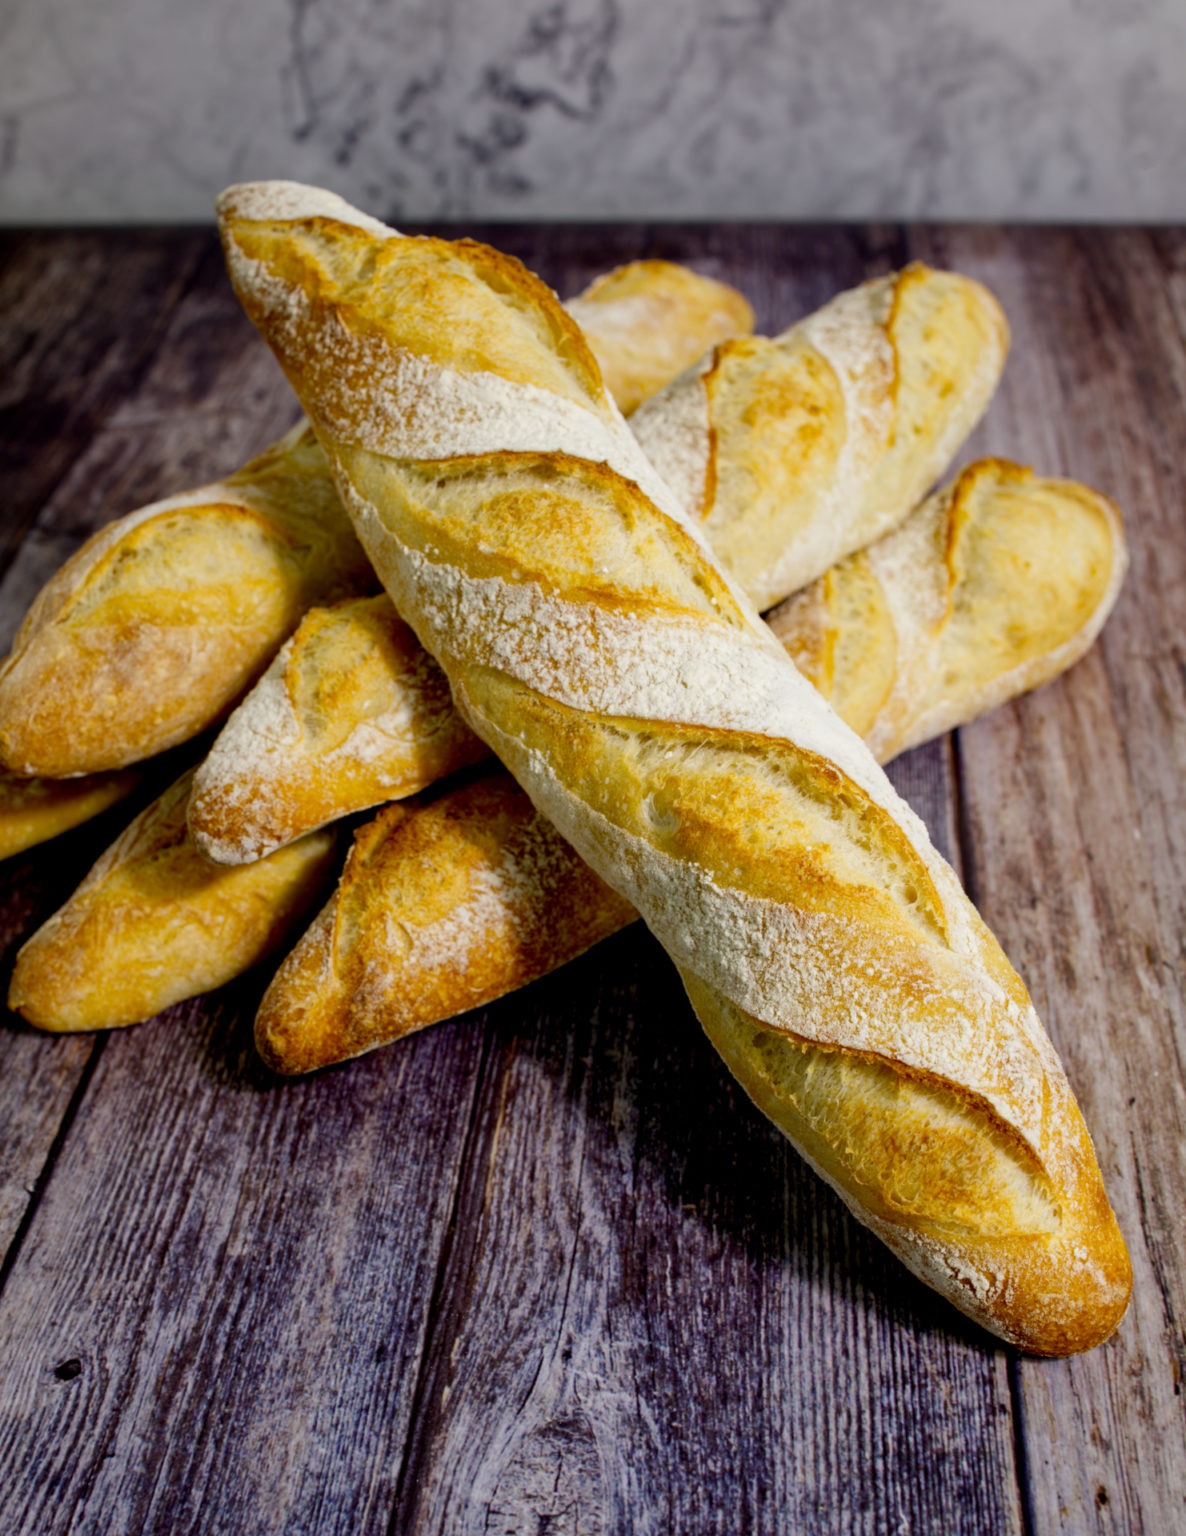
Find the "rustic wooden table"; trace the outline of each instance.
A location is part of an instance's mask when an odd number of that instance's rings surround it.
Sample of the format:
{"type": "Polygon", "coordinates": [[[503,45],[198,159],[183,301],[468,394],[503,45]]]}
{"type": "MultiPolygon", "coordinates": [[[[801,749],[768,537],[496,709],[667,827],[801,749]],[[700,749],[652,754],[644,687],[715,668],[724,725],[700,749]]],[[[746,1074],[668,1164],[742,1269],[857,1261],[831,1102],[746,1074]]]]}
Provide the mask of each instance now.
{"type": "MultiPolygon", "coordinates": [[[[1117,1337],[1085,1358],[1037,1363],[995,1346],[901,1270],[733,1087],[696,1026],[669,963],[644,933],[632,930],[525,993],[309,1081],[279,1082],[255,1063],[249,1032],[260,976],[110,1037],[45,1038],[10,1018],[0,1034],[0,1523],[5,1533],[328,1533],[1175,1532],[1186,1530],[1184,1367],[1186,1132],[1182,967],[1186,926],[1186,237],[1183,233],[601,226],[486,230],[569,294],[600,269],[644,253],[690,261],[741,286],[773,329],[861,279],[918,257],[984,278],[1004,301],[1016,343],[1003,388],[968,455],[994,452],[1082,478],[1114,495],[1128,515],[1134,568],[1100,646],[1061,682],[895,764],[892,777],[925,817],[1028,982],[1079,1094],[1135,1263],[1134,1303],[1117,1337]]],[[[209,231],[10,234],[0,239],[0,624],[6,644],[35,588],[85,534],[112,515],[235,466],[296,417],[277,368],[235,306],[209,231]]],[[[0,923],[6,955],[71,889],[118,822],[119,812],[5,866],[0,923]]]]}

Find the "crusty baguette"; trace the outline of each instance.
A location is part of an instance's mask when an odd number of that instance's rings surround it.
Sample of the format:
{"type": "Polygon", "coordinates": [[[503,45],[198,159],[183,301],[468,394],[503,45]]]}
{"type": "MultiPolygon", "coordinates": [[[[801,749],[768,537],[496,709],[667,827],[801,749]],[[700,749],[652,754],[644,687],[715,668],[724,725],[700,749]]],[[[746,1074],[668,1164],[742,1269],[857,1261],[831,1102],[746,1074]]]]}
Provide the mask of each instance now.
{"type": "Polygon", "coordinates": [[[187,772],[136,818],[100,858],[71,898],[34,933],[19,952],[7,1002],[35,1026],[56,1033],[112,1028],[143,1021],[178,1001],[219,987],[277,949],[308,910],[329,874],[336,842],[333,833],[318,832],[256,863],[229,870],[211,864],[199,854],[187,834],[185,818],[190,776],[187,772]]]}
{"type": "MultiPolygon", "coordinates": [[[[305,422],[228,478],[139,509],[98,532],[67,562],[38,595],[0,672],[0,764],[22,775],[69,776],[122,767],[190,738],[219,719],[257,676],[309,606],[373,586],[373,579],[342,510],[321,451],[305,422]]],[[[721,338],[752,327],[750,307],[737,291],[672,263],[638,262],[605,275],[574,301],[593,330],[596,354],[633,397],[643,380],[659,386],[721,338]]]]}
{"type": "Polygon", "coordinates": [[[17,773],[63,777],[123,767],[188,739],[218,719],[252,681],[309,605],[357,588],[370,571],[325,473],[324,457],[306,423],[227,479],[140,509],[97,533],[66,562],[36,598],[0,671],[0,763],[17,773]]]}
{"type": "MultiPolygon", "coordinates": [[[[876,547],[847,559],[767,618],[799,667],[881,761],[1052,677],[1083,654],[1115,601],[1126,563],[1122,522],[1110,501],[1073,482],[1039,479],[1017,465],[991,459],[972,465],[876,547]]],[[[569,961],[589,946],[584,926],[561,923],[538,889],[531,863],[521,864],[513,884],[499,875],[508,853],[474,839],[469,845],[466,884],[452,892],[459,908],[447,920],[433,912],[431,964],[450,983],[427,987],[417,979],[418,950],[398,946],[385,971],[381,960],[389,908],[404,901],[414,867],[449,867],[462,818],[451,814],[447,794],[426,810],[410,805],[402,819],[385,814],[362,831],[366,852],[357,868],[349,864],[332,899],[269,986],[257,1023],[258,1045],[276,1071],[301,1072],[342,1060],[515,989],[569,961]],[[367,955],[367,984],[359,988],[357,953],[367,955]],[[483,904],[490,885],[500,892],[500,902],[483,904]]],[[[559,838],[548,878],[557,880],[556,862],[566,857],[574,867],[565,874],[572,912],[607,914],[602,883],[559,838]]]]}
{"type": "Polygon", "coordinates": [[[132,769],[65,780],[21,777],[0,769],[0,859],[7,858],[68,831],[98,815],[129,795],[141,781],[141,774],[132,769]]]}
{"type": "Polygon", "coordinates": [[[900,528],[865,550],[850,556],[766,617],[799,668],[882,762],[1045,682],[1077,661],[1091,644],[1115,603],[1128,562],[1120,513],[1107,498],[1073,481],[1037,477],[1029,469],[999,459],[979,460],[920,506],[900,528]]]}
{"type": "Polygon", "coordinates": [[[628,415],[718,344],[753,330],[754,316],[748,301],[736,290],[669,261],[643,260],[624,265],[596,279],[584,292],[565,306],[582,330],[601,367],[603,379],[622,412],[628,415]]]}
{"type": "Polygon", "coordinates": [[[1075,1099],[1023,986],[928,838],[863,746],[813,690],[716,563],[623,424],[581,335],[545,287],[513,261],[478,245],[401,237],[327,193],[285,182],[232,188],[219,202],[222,231],[234,285],[314,419],[354,523],[397,607],[445,669],[461,712],[595,871],[638,909],[678,964],[701,1022],[747,1090],[848,1202],[907,1264],[989,1329],[1031,1351],[1067,1354],[1112,1332],[1127,1304],[1132,1272],[1075,1099]]]}
{"type": "MultiPolygon", "coordinates": [[[[1085,653],[1114,604],[1127,563],[1121,516],[1106,498],[1075,482],[1039,478],[1020,466],[996,459],[978,461],[920,506],[901,527],[869,549],[848,557],[766,619],[798,666],[882,762],[1057,675],[1085,653]]],[[[328,821],[409,794],[482,755],[485,749],[452,715],[447,683],[384,595],[313,611],[258,686],[241,705],[196,773],[190,827],[206,856],[231,863],[255,858],[328,821]],[[354,674],[341,687],[342,658],[348,658],[354,674]]]]}
{"type": "Polygon", "coordinates": [[[716,553],[762,610],[819,577],[836,560],[884,535],[904,519],[942,474],[986,407],[998,382],[1009,340],[1005,319],[993,295],[968,277],[915,265],[844,293],[776,338],[749,337],[730,340],[636,412],[631,424],[646,452],[706,533],[716,553]]]}
{"type": "Polygon", "coordinates": [[[634,920],[636,912],[582,862],[505,772],[496,772],[423,804],[413,801],[389,806],[358,832],[336,892],[280,968],[262,1001],[256,1022],[256,1043],[265,1061],[280,1073],[306,1072],[354,1056],[459,1012],[486,1003],[536,978],[634,920]]]}

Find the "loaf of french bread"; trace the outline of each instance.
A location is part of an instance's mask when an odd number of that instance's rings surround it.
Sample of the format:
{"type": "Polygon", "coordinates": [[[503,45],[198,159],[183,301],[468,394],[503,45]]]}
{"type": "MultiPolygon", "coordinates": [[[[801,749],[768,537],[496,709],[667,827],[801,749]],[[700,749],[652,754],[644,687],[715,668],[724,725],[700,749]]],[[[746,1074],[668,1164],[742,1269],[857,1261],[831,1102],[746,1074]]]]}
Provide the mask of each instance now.
{"type": "Polygon", "coordinates": [[[202,857],[187,834],[185,814],[190,788],[188,772],[136,817],[97,862],[70,899],[31,936],[19,951],[7,1003],[38,1028],[56,1032],[96,1031],[141,1022],[174,1003],[221,986],[280,947],[307,914],[329,878],[335,847],[334,833],[317,832],[260,861],[232,869],[217,867],[202,857]]]}
{"type": "Polygon", "coordinates": [[[324,457],[309,426],[304,423],[229,478],[132,512],[95,534],[58,571],[35,600],[0,671],[0,764],[18,774],[63,777],[125,767],[196,735],[221,717],[253,680],[311,603],[327,601],[373,578],[327,474],[324,457]]]}
{"type": "Polygon", "coordinates": [[[1000,306],[986,288],[967,277],[915,264],[840,295],[775,338],[739,337],[724,343],[635,413],[631,424],[643,448],[758,608],[764,610],[816,579],[834,562],[897,527],[941,476],[989,403],[1004,364],[1009,334],[1000,306]]]}
{"type": "MultiPolygon", "coordinates": [[[[306,423],[302,424],[226,479],[139,509],[101,530],[74,554],[37,597],[0,672],[0,764],[18,774],[64,777],[126,766],[188,739],[221,718],[258,675],[309,607],[376,586],[344,514],[322,453],[306,423]]],[[[752,326],[750,307],[734,289],[670,263],[641,261],[608,273],[575,301],[590,327],[599,357],[632,399],[642,380],[662,384],[721,338],[752,326]]]]}
{"type": "Polygon", "coordinates": [[[423,803],[413,800],[390,805],[357,833],[337,890],[273,978],[257,1015],[255,1037],[260,1054],[272,1069],[285,1073],[307,1072],[367,1051],[526,985],[634,920],[638,914],[574,853],[509,776],[499,770],[423,803]]]}
{"type": "Polygon", "coordinates": [[[485,745],[466,727],[453,707],[447,680],[384,595],[347,599],[330,608],[313,608],[224,727],[195,775],[188,820],[197,846],[217,863],[238,864],[259,858],[314,829],[354,812],[408,796],[488,754],[485,745]]]}
{"type": "Polygon", "coordinates": [[[986,1327],[1036,1353],[1067,1353],[1096,1343],[1115,1327],[1126,1306],[1132,1274],[1079,1110],[1025,989],[927,837],[865,748],[794,668],[643,454],[608,396],[586,342],[547,289],[513,261],[474,243],[404,238],[319,189],[271,182],[230,189],[219,205],[231,279],[313,418],[357,531],[397,607],[444,669],[466,722],[499,754],[539,808],[616,892],[638,909],[675,960],[704,1028],[751,1095],[868,1225],[912,1268],[986,1327]]]}
{"type": "Polygon", "coordinates": [[[1074,481],[1038,477],[1026,468],[1000,459],[979,460],[921,505],[901,527],[865,550],[852,554],[766,617],[800,670],[863,739],[880,762],[968,721],[1065,671],[1087,651],[1113,607],[1128,563],[1121,514],[1107,498],[1074,481]]]}

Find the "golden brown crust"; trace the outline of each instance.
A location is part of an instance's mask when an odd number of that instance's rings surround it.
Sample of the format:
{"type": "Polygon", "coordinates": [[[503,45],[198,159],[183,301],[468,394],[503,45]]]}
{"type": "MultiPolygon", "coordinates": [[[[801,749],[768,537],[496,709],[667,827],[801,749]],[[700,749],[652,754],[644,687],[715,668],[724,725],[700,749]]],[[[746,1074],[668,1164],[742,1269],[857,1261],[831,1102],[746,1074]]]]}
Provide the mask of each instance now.
{"type": "Polygon", "coordinates": [[[190,738],[218,719],[247,687],[311,602],[353,589],[372,578],[326,474],[323,456],[307,427],[298,429],[223,482],[138,510],[97,533],[60,569],[37,597],[0,672],[0,762],[17,773],[63,777],[124,767],[190,738]]]}
{"type": "Polygon", "coordinates": [[[0,769],[0,859],[7,858],[68,831],[101,813],[129,795],[141,781],[141,774],[132,770],[61,780],[38,777],[21,777],[0,769]]]}
{"type": "Polygon", "coordinates": [[[746,337],[724,342],[704,364],[646,403],[631,421],[645,449],[700,519],[717,555],[763,610],[814,580],[835,561],[886,533],[903,520],[944,470],[988,404],[1004,363],[1009,334],[1000,307],[986,289],[970,279],[917,264],[843,294],[776,338],[746,337]]]}
{"type": "MultiPolygon", "coordinates": [[[[372,579],[344,516],[321,451],[308,427],[299,427],[226,480],[145,508],[100,531],[59,571],[35,601],[0,678],[0,760],[21,774],[76,775],[133,763],[189,738],[219,718],[250,683],[311,603],[366,586],[372,579]]],[[[637,263],[604,276],[577,301],[599,326],[595,353],[552,294],[519,263],[485,247],[417,241],[399,264],[402,286],[391,291],[392,303],[411,302],[427,331],[453,312],[472,315],[453,335],[455,354],[466,367],[511,369],[520,328],[545,340],[540,356],[558,361],[540,378],[520,378],[606,408],[597,359],[633,391],[642,375],[670,377],[692,355],[747,323],[748,305],[735,291],[666,262],[637,263]],[[474,292],[498,295],[493,328],[472,307],[474,292]],[[458,288],[469,294],[469,306],[456,300],[458,288]]],[[[349,229],[322,220],[323,265],[318,274],[349,309],[351,289],[337,250],[349,229]]]]}
{"type": "Polygon", "coordinates": [[[600,365],[606,385],[625,414],[629,414],[720,342],[753,331],[754,316],[748,301],[734,288],[673,263],[653,259],[633,262],[602,275],[565,307],[582,329],[600,365]]]}
{"type": "Polygon", "coordinates": [[[280,968],[261,1003],[256,1022],[256,1044],[267,1065],[282,1073],[306,1072],[356,1055],[522,987],[579,954],[638,916],[536,814],[525,794],[505,774],[497,773],[423,804],[392,805],[358,832],[336,893],[280,968]]]}
{"type": "MultiPolygon", "coordinates": [[[[684,972],[705,1027],[719,1035],[738,1017],[737,1046],[752,1080],[767,1036],[805,1050],[809,1077],[841,1062],[845,1087],[806,1122],[834,1153],[827,1169],[855,1210],[919,1271],[987,1327],[1032,1349],[1083,1347],[1111,1331],[1127,1300],[1128,1272],[1096,1164],[1064,1076],[1021,984],[912,815],[858,742],[823,705],[737,593],[715,596],[721,578],[681,525],[676,500],[637,458],[615,420],[484,382],[496,412],[477,421],[467,407],[475,386],[447,336],[418,334],[410,368],[408,333],[376,294],[381,323],[345,326],[314,287],[317,235],[299,212],[302,189],[284,188],[285,214],[277,217],[274,187],[236,189],[222,205],[232,275],[321,425],[348,509],[398,607],[445,669],[459,707],[561,832],[647,921],[684,972]],[[860,1129],[877,1111],[887,1085],[870,1060],[925,1090],[951,1135],[917,1138],[908,1114],[886,1165],[860,1129]],[[293,261],[262,262],[237,248],[244,216],[294,252],[293,261]],[[562,550],[548,532],[558,493],[584,504],[578,539],[562,550]],[[637,535],[661,541],[664,516],[673,525],[662,571],[635,576],[637,535]],[[516,522],[480,514],[519,473],[516,522]],[[320,397],[333,356],[357,391],[350,400],[320,397]],[[992,1187],[977,1196],[964,1160],[967,1147],[992,1187]],[[898,1186],[918,1184],[916,1207],[899,1209],[898,1186]],[[625,515],[635,493],[653,501],[653,514],[625,515]],[[465,459],[461,477],[424,460],[465,459]]],[[[360,223],[351,234],[352,261],[369,274],[389,242],[381,228],[360,223]]],[[[543,378],[539,328],[525,336],[519,368],[543,378]]]]}
{"type": "Polygon", "coordinates": [[[1027,468],[999,459],[978,460],[917,510],[903,527],[866,551],[850,557],[769,615],[769,622],[799,667],[847,721],[858,729],[881,761],[972,719],[1007,699],[1038,686],[1077,661],[1094,639],[1116,600],[1127,563],[1122,521],[1112,502],[1076,482],[1037,477],[1027,468]]]}
{"type": "Polygon", "coordinates": [[[178,1001],[219,987],[275,950],[308,909],[328,875],[334,852],[333,834],[318,832],[259,862],[228,871],[203,859],[187,836],[185,817],[191,775],[187,773],[141,813],[98,861],[69,901],[27,941],[19,953],[9,992],[8,1004],[37,1027],[56,1033],[106,1029],[143,1021],[178,1001]]]}
{"type": "Polygon", "coordinates": [[[384,596],[346,600],[330,609],[311,609],[246,700],[235,711],[196,774],[189,809],[190,830],[203,854],[221,863],[241,863],[259,857],[333,820],[416,792],[489,753],[456,714],[444,676],[384,596]]]}

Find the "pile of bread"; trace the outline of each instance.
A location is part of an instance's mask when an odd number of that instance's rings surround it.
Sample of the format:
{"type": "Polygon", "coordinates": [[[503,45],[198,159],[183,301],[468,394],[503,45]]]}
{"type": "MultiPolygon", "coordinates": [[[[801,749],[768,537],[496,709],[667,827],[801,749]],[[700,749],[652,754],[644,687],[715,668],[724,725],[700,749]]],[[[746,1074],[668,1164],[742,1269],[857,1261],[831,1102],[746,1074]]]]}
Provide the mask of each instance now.
{"type": "Polygon", "coordinates": [[[9,1003],[42,1029],[83,1030],[130,1024],[226,981],[289,941],[337,870],[335,823],[382,805],[356,829],[336,889],[274,975],[256,1019],[258,1049],[277,1071],[304,1072],[357,1054],[523,986],[641,915],[676,963],[704,1029],[755,1102],[909,1267],[996,1334],[1036,1353],[1070,1353],[1106,1338],[1126,1308],[1131,1269],[1078,1107],[1021,981],[878,764],[1057,674],[1085,652],[1113,605],[1126,562],[1120,517],[1102,495],[997,459],[978,462],[933,491],[994,393],[1008,344],[1000,307],[977,282],[917,265],[844,294],[774,339],[752,336],[750,307],[735,291],[669,263],[639,262],[605,276],[567,307],[515,261],[473,242],[404,237],[319,189],[269,182],[230,189],[219,209],[235,291],[284,366],[309,419],[229,478],[136,511],[94,535],[38,594],[0,673],[0,847],[7,854],[80,822],[133,791],[148,760],[191,740],[205,755],[137,816],[17,958],[9,1003]]]}

